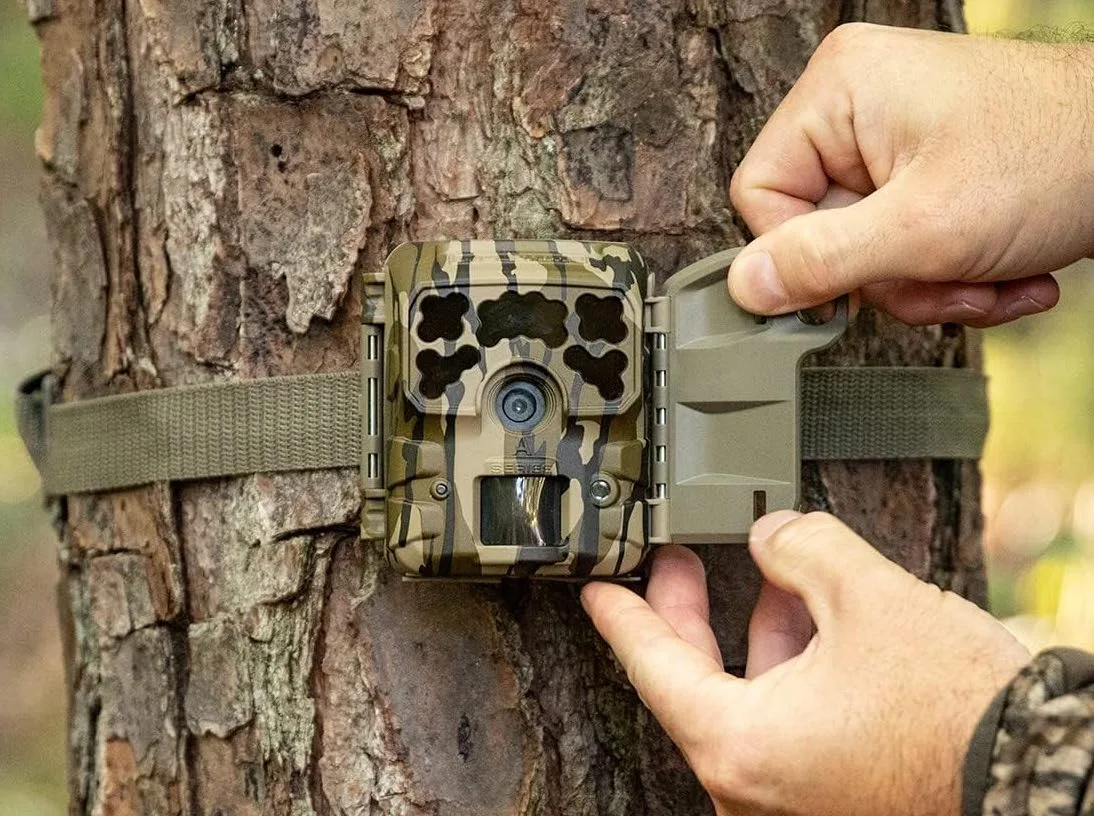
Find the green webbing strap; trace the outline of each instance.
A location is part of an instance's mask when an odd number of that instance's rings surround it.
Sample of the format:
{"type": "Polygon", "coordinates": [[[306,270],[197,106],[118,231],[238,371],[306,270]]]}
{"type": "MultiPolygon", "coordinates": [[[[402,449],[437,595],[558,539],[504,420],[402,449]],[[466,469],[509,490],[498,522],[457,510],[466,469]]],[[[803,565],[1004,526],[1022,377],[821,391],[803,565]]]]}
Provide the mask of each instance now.
{"type": "Polygon", "coordinates": [[[159,481],[192,480],[254,473],[356,467],[361,443],[360,378],[357,374],[315,374],[155,390],[47,406],[43,404],[49,388],[34,389],[32,382],[23,386],[16,406],[19,426],[42,477],[47,495],[101,491],[159,481]]]}
{"type": "Polygon", "coordinates": [[[820,460],[901,459],[925,458],[946,459],[979,459],[988,430],[988,410],[985,378],[980,373],[964,369],[879,367],[857,368],[803,368],[800,423],[803,459],[820,460]]]}
{"type": "MultiPolygon", "coordinates": [[[[18,427],[41,474],[47,495],[103,491],[159,481],[180,481],[255,473],[359,467],[361,441],[360,376],[355,373],[292,376],[156,390],[54,405],[49,374],[25,382],[17,398],[18,427]]],[[[812,368],[802,370],[802,458],[819,460],[935,458],[972,459],[980,455],[987,429],[986,381],[975,371],[931,368],[812,368]]]]}

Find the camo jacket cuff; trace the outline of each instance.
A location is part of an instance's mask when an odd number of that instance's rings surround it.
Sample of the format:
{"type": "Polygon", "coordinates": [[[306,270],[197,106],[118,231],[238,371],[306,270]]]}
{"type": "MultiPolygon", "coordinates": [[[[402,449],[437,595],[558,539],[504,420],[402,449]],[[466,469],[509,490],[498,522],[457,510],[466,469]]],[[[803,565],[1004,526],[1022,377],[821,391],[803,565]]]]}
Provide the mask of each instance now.
{"type": "Polygon", "coordinates": [[[963,816],[1076,816],[1094,813],[1094,656],[1073,650],[1059,649],[1040,654],[995,698],[974,733],[965,762],[963,786],[963,816]]]}

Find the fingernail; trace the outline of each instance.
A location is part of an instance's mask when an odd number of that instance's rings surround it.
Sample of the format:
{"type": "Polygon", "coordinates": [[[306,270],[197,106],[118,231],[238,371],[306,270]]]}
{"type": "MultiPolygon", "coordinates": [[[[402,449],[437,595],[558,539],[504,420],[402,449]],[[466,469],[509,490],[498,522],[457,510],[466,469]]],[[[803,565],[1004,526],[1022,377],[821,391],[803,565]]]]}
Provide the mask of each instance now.
{"type": "Polygon", "coordinates": [[[990,312],[992,306],[986,306],[968,299],[962,299],[940,312],[939,323],[959,323],[984,317],[990,312]]]}
{"type": "Polygon", "coordinates": [[[998,301],[998,292],[993,285],[975,285],[966,288],[957,301],[957,305],[969,312],[981,315],[988,313],[995,307],[998,301]]]}
{"type": "Polygon", "coordinates": [[[990,284],[969,284],[964,286],[954,287],[953,295],[954,299],[950,303],[940,306],[937,315],[937,323],[961,323],[983,319],[996,307],[998,300],[998,292],[995,286],[990,284]]]}
{"type": "Polygon", "coordinates": [[[763,543],[785,525],[801,517],[802,514],[795,511],[777,511],[761,518],[752,525],[750,532],[750,542],[754,545],[763,543]]]}
{"type": "Polygon", "coordinates": [[[1008,320],[1012,320],[1045,312],[1049,307],[1029,297],[1023,297],[1008,306],[1004,311],[1004,317],[1008,320]]]}
{"type": "Polygon", "coordinates": [[[778,271],[770,254],[765,251],[755,251],[738,257],[731,267],[729,274],[729,283],[731,294],[744,308],[761,313],[776,313],[784,310],[789,300],[789,296],[779,277],[778,271]]]}
{"type": "Polygon", "coordinates": [[[591,588],[595,586],[595,582],[586,585],[581,588],[579,595],[581,604],[584,610],[588,611],[591,600],[590,596],[598,590],[591,588]]]}

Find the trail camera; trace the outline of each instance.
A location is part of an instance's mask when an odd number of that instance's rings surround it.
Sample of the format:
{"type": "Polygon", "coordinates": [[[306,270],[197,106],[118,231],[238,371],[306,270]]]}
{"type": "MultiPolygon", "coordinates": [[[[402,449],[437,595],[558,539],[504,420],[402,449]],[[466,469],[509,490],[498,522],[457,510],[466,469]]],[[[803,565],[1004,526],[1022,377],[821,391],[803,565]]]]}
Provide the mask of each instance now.
{"type": "Polygon", "coordinates": [[[639,566],[650,545],[671,542],[743,542],[754,519],[770,510],[796,506],[799,477],[798,370],[801,357],[834,341],[846,326],[846,312],[822,326],[792,316],[762,320],[735,307],[726,290],[726,272],[733,253],[714,255],[656,285],[637,252],[624,244],[561,241],[433,242],[404,244],[391,253],[382,272],[365,276],[362,479],[364,487],[363,538],[383,541],[390,562],[405,576],[477,578],[534,575],[553,578],[623,577],[639,566]]]}

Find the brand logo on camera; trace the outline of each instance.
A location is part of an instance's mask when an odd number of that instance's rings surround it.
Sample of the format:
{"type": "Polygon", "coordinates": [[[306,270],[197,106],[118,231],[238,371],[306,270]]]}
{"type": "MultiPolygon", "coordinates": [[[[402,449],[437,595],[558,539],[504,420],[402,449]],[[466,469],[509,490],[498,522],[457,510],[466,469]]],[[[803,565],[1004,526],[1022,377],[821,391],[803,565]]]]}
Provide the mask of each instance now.
{"type": "Polygon", "coordinates": [[[491,475],[554,475],[556,467],[554,462],[548,460],[523,459],[488,463],[486,472],[491,475]]]}

